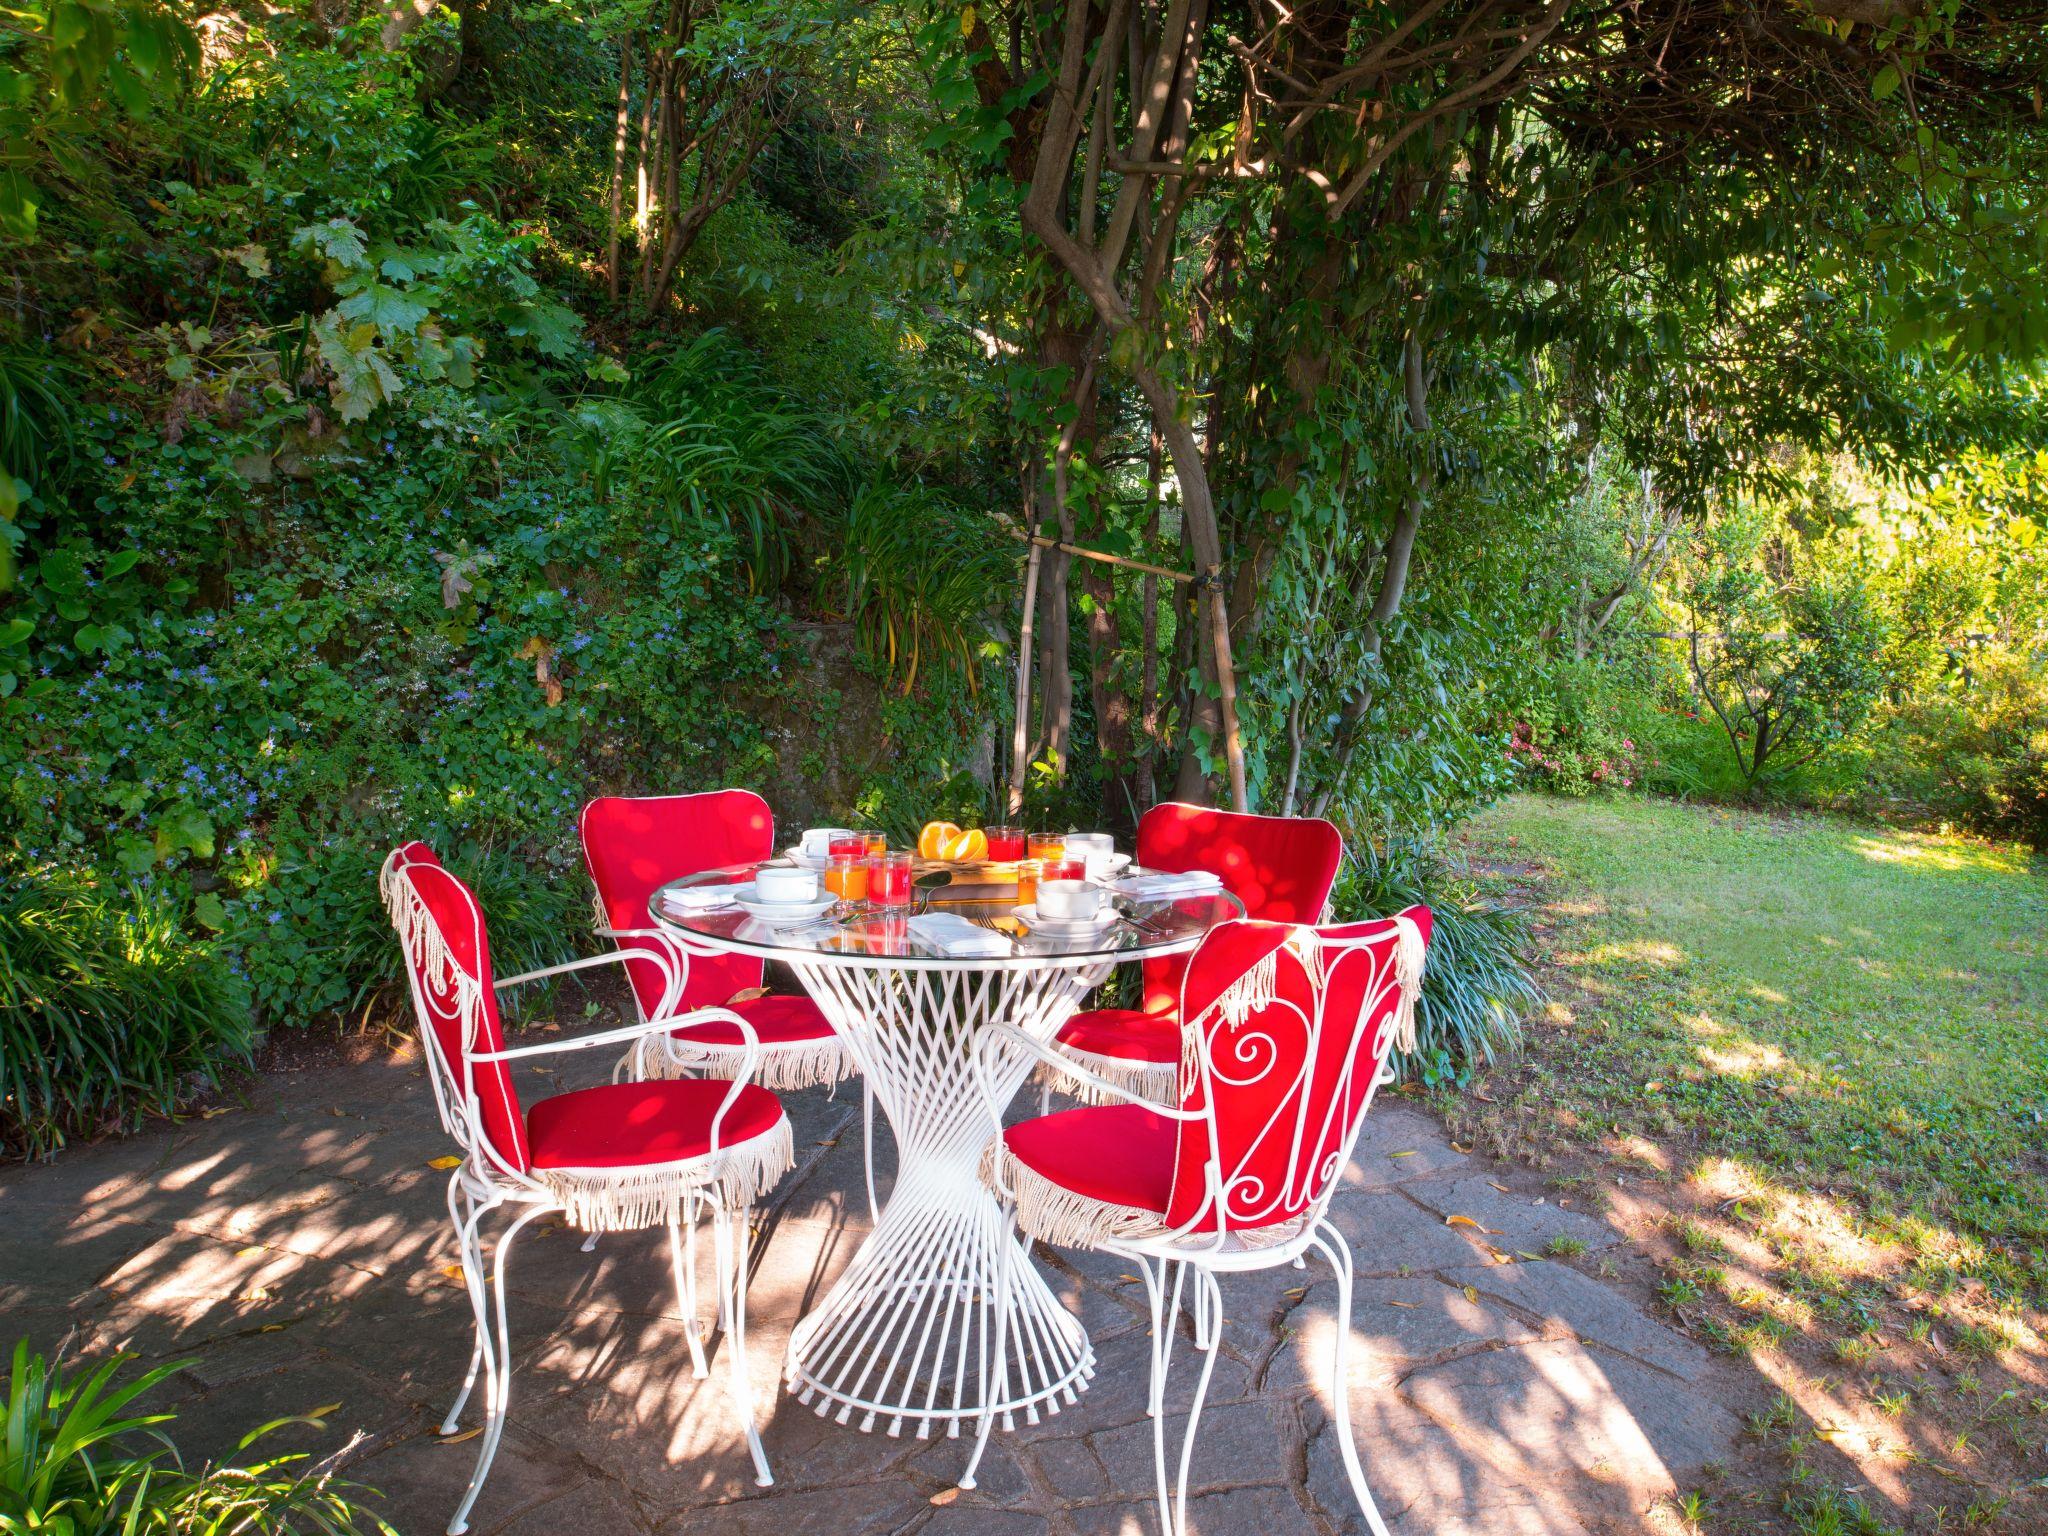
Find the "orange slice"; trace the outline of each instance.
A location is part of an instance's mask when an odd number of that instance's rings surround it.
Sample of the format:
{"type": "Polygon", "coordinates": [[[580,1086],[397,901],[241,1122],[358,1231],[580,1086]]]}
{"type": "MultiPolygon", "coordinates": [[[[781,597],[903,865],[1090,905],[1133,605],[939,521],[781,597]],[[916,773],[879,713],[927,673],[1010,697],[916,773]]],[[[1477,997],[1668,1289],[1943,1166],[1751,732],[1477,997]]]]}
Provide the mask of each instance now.
{"type": "Polygon", "coordinates": [[[947,857],[941,852],[945,839],[959,835],[961,828],[950,822],[935,821],[926,824],[920,832],[918,840],[918,852],[921,857],[932,860],[947,857]]]}
{"type": "Polygon", "coordinates": [[[985,833],[980,830],[962,830],[955,828],[950,835],[943,838],[940,844],[938,857],[951,862],[974,862],[987,859],[987,842],[985,833]]]}

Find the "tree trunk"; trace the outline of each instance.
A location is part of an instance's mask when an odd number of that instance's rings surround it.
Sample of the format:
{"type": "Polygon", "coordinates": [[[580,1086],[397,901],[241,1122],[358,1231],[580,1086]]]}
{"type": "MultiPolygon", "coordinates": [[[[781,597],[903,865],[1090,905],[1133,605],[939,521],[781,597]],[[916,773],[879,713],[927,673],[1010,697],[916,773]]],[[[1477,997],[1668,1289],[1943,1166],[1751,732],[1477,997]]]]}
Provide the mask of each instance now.
{"type": "Polygon", "coordinates": [[[609,189],[606,269],[609,294],[614,303],[621,297],[620,254],[624,183],[629,134],[632,61],[636,45],[634,33],[629,32],[620,42],[620,71],[615,122],[612,169],[609,189]]]}

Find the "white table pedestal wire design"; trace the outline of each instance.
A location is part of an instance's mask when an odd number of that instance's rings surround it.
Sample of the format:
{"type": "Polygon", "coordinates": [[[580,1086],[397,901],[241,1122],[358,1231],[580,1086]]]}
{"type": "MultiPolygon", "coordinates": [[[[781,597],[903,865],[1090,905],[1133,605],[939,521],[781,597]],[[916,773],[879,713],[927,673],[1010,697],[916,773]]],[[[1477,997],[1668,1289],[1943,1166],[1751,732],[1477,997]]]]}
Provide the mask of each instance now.
{"type": "MultiPolygon", "coordinates": [[[[891,968],[820,961],[795,963],[796,972],[845,1040],[894,1130],[899,1153],[896,1181],[876,1227],[834,1286],[793,1332],[788,1354],[788,1385],[800,1401],[866,1431],[884,1426],[894,1436],[911,1421],[922,1439],[941,1421],[951,1436],[978,1419],[989,1387],[1002,1378],[1012,1389],[996,1410],[1008,1419],[1021,1410],[1029,1423],[1074,1401],[1094,1369],[1086,1334],[1029,1260],[1026,1241],[1007,1236],[1000,1206],[979,1180],[979,1162],[994,1130],[973,1072],[974,1046],[988,1024],[1005,1023],[1047,1041],[1110,970],[1108,961],[1062,962],[1051,958],[1034,969],[891,968]],[[1006,1339],[1010,1366],[999,1378],[991,1352],[996,1337],[1006,1339]],[[994,1324],[998,1296],[1008,1297],[1009,1317],[1000,1332],[994,1324]]],[[[1014,1095],[1035,1063],[1020,1052],[1004,1065],[998,1093],[1014,1095]]]]}
{"type": "MultiPolygon", "coordinates": [[[[1005,1385],[995,1412],[1006,1427],[1075,1402],[1095,1365],[1085,1331],[1030,1260],[1027,1242],[1008,1232],[999,1203],[979,1178],[979,1164],[995,1130],[974,1066],[976,1046],[993,1025],[1009,1025],[1037,1043],[1047,1042],[1119,962],[1187,952],[1217,923],[1242,914],[1241,904],[1221,893],[1121,903],[1116,919],[1071,939],[1027,931],[1014,919],[1014,902],[933,893],[931,903],[1005,935],[1000,955],[970,957],[938,953],[911,934],[904,916],[866,913],[780,928],[732,909],[680,910],[667,905],[665,891],[750,876],[754,865],[682,878],[655,894],[651,915],[687,951],[741,952],[790,965],[842,1038],[894,1131],[899,1154],[896,1180],[874,1228],[820,1303],[795,1326],[787,1354],[786,1384],[799,1401],[842,1424],[899,1435],[910,1425],[921,1439],[941,1424],[951,1437],[978,1424],[988,1392],[1005,1385]],[[999,1372],[992,1353],[1001,1338],[1008,1368],[999,1372]]],[[[1004,1102],[1021,1087],[1037,1060],[1021,1047],[993,1052],[991,1089],[1004,1102]]]]}

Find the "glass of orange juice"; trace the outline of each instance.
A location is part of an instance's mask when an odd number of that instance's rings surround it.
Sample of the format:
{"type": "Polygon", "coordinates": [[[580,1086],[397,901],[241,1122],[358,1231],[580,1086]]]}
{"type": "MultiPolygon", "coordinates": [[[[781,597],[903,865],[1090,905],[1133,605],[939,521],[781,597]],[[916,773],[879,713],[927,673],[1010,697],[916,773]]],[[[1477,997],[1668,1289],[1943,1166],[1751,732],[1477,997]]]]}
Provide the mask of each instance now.
{"type": "Polygon", "coordinates": [[[880,832],[869,832],[864,835],[864,851],[871,857],[880,857],[887,853],[887,839],[885,834],[880,832]]]}
{"type": "Polygon", "coordinates": [[[1042,861],[1027,859],[1017,862],[1016,899],[1018,905],[1026,905],[1035,903],[1042,861]]]}
{"type": "Polygon", "coordinates": [[[1028,838],[1028,857],[1035,860],[1057,860],[1063,858],[1065,851],[1064,835],[1055,833],[1031,833],[1028,838]]]}
{"type": "Polygon", "coordinates": [[[865,850],[859,853],[834,853],[829,857],[824,875],[824,888],[845,903],[858,904],[867,899],[869,870],[865,850]]]}

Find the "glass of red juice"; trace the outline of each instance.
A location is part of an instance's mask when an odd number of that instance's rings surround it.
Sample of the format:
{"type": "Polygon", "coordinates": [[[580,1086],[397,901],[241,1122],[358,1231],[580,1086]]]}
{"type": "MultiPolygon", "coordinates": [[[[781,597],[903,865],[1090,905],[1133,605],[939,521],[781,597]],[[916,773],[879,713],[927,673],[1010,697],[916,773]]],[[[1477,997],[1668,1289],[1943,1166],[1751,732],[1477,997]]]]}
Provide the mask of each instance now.
{"type": "Polygon", "coordinates": [[[913,898],[913,855],[906,851],[872,854],[869,859],[867,897],[870,903],[885,908],[909,907],[913,898]]]}
{"type": "Polygon", "coordinates": [[[1023,827],[995,826],[985,829],[989,860],[998,863],[1008,863],[1022,860],[1027,854],[1027,833],[1023,827]]]}

